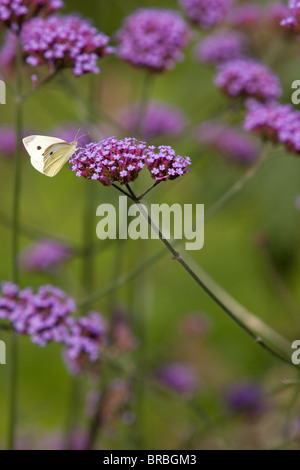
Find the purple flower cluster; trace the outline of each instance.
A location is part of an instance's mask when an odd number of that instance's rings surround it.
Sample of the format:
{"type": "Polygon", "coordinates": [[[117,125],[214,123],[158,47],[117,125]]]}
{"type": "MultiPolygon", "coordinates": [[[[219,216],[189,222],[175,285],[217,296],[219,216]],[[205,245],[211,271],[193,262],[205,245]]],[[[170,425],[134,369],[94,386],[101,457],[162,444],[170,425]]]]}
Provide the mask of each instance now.
{"type": "Polygon", "coordinates": [[[247,37],[242,33],[234,31],[224,31],[215,33],[208,36],[196,46],[195,55],[197,60],[215,65],[231,60],[242,58],[245,54],[247,42],[247,37]]]}
{"type": "Polygon", "coordinates": [[[203,0],[178,0],[181,6],[185,12],[188,18],[193,22],[204,28],[209,28],[216,24],[221,22],[225,18],[229,11],[232,5],[232,0],[209,0],[211,1],[203,0]]]}
{"type": "Polygon", "coordinates": [[[174,68],[172,67],[183,58],[182,52],[189,40],[190,35],[187,25],[179,14],[175,11],[159,9],[139,9],[125,19],[122,27],[117,34],[117,38],[119,45],[117,49],[117,53],[119,57],[137,67],[145,67],[155,72],[159,72],[174,68]]]}
{"type": "Polygon", "coordinates": [[[210,146],[217,150],[221,154],[231,161],[242,164],[251,164],[258,158],[259,152],[259,145],[245,133],[236,127],[225,125],[221,123],[213,121],[207,121],[200,125],[196,130],[196,137],[199,142],[210,146]]]}
{"type": "Polygon", "coordinates": [[[276,103],[262,104],[252,100],[247,103],[248,107],[248,112],[245,119],[244,127],[247,131],[251,131],[263,138],[270,140],[275,143],[280,143],[284,144],[287,150],[292,153],[300,153],[300,111],[296,110],[290,104],[282,105],[276,103]]]}
{"type": "Polygon", "coordinates": [[[225,398],[225,402],[230,411],[237,413],[241,413],[244,412],[248,414],[248,416],[256,416],[260,414],[266,407],[263,398],[263,393],[262,389],[258,384],[250,382],[241,382],[235,384],[229,388],[226,394],[225,398]]]}
{"type": "Polygon", "coordinates": [[[21,36],[23,50],[26,57],[26,62],[32,66],[47,64],[57,69],[68,68],[72,68],[74,75],[79,76],[87,72],[99,73],[99,69],[97,65],[97,60],[111,52],[111,48],[108,45],[109,39],[106,35],[99,31],[86,20],[77,16],[69,15],[63,16],[55,15],[48,18],[35,18],[24,25],[21,36]]]}
{"type": "Polygon", "coordinates": [[[280,24],[284,27],[291,30],[299,35],[300,31],[300,1],[298,0],[289,0],[288,6],[289,10],[289,14],[283,19],[282,20],[280,24]]]}
{"type": "Polygon", "coordinates": [[[143,142],[139,142],[131,138],[119,140],[112,137],[107,139],[103,140],[98,143],[93,142],[89,144],[84,148],[78,150],[72,158],[70,162],[72,166],[72,170],[75,171],[77,176],[82,176],[88,179],[98,180],[105,186],[109,186],[116,181],[125,184],[135,180],[141,170],[145,165],[145,154],[146,144],[143,142]]]}
{"type": "Polygon", "coordinates": [[[43,16],[47,16],[64,6],[64,2],[61,0],[0,0],[0,22],[3,22],[6,26],[11,27],[15,30],[17,28],[23,23],[28,20],[39,15],[43,16]]]}
{"type": "Polygon", "coordinates": [[[107,329],[106,324],[102,316],[96,312],[89,312],[87,316],[79,318],[77,321],[73,321],[70,327],[70,333],[67,338],[66,341],[67,348],[64,355],[68,368],[72,373],[76,374],[87,367],[89,362],[95,363],[100,357],[100,350],[106,343],[106,337],[107,329]]]}
{"type": "Polygon", "coordinates": [[[148,169],[151,173],[151,177],[157,181],[168,180],[172,180],[190,171],[189,166],[191,163],[190,157],[183,157],[176,154],[174,149],[169,146],[158,146],[158,154],[155,150],[157,149],[153,146],[149,146],[148,149],[146,162],[148,169]]]}
{"type": "Polygon", "coordinates": [[[21,334],[27,334],[31,336],[32,341],[42,346],[46,345],[49,341],[60,342],[65,342],[68,335],[68,331],[70,315],[75,311],[75,305],[74,301],[58,288],[51,286],[43,286],[39,287],[38,292],[34,294],[31,288],[20,290],[17,285],[9,283],[2,283],[0,302],[0,318],[9,320],[16,331],[21,334]]]}
{"type": "Polygon", "coordinates": [[[188,157],[184,158],[175,154],[175,150],[168,146],[159,146],[156,153],[156,146],[147,146],[145,142],[140,142],[132,138],[126,138],[120,141],[112,137],[96,143],[94,142],[89,144],[84,148],[77,151],[70,161],[72,170],[75,171],[78,177],[82,176],[88,179],[96,180],[100,182],[105,186],[110,186],[112,183],[117,182],[124,184],[134,181],[143,167],[147,165],[152,177],[158,180],[174,179],[189,171],[188,165],[192,162],[188,157]]]}
{"type": "Polygon", "coordinates": [[[71,247],[63,243],[50,239],[42,239],[25,249],[21,255],[21,263],[24,269],[30,271],[39,271],[48,273],[52,273],[57,271],[67,259],[69,259],[73,251],[71,247]]]}
{"type": "Polygon", "coordinates": [[[196,375],[194,371],[188,366],[182,363],[178,362],[174,362],[165,365],[158,370],[156,375],[160,382],[169,388],[180,394],[185,395],[191,395],[197,388],[198,384],[198,380],[196,375]]]}
{"type": "Polygon", "coordinates": [[[58,288],[49,285],[39,287],[35,294],[31,288],[20,289],[17,285],[7,282],[2,282],[0,292],[0,318],[10,322],[14,330],[20,334],[29,335],[34,343],[44,346],[50,342],[62,343],[65,347],[65,355],[68,365],[73,372],[77,373],[85,367],[89,367],[91,363],[95,363],[99,359],[102,347],[106,344],[106,328],[104,320],[100,314],[95,312],[88,313],[86,317],[75,318],[72,314],[76,311],[75,301],[58,288]]]}
{"type": "Polygon", "coordinates": [[[264,101],[280,97],[282,92],[280,82],[277,76],[266,66],[252,59],[239,59],[235,60],[229,61],[219,65],[216,77],[215,78],[215,84],[231,97],[240,97],[244,98],[251,97],[264,101]]]}
{"type": "Polygon", "coordinates": [[[186,117],[182,111],[174,106],[169,105],[159,102],[153,101],[149,103],[145,112],[141,117],[141,121],[139,124],[140,116],[140,106],[136,103],[128,106],[121,111],[120,116],[120,120],[125,128],[129,131],[133,133],[138,129],[140,134],[147,139],[151,139],[160,136],[178,134],[182,132],[187,122],[186,117]]]}

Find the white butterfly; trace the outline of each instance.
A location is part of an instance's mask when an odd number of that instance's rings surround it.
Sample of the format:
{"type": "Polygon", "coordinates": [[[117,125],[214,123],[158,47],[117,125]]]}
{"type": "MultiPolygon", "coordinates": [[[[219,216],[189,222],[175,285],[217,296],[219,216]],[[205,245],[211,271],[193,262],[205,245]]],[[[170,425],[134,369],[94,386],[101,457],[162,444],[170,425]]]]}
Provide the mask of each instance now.
{"type": "Polygon", "coordinates": [[[58,138],[46,136],[33,135],[24,138],[23,143],[29,155],[30,155],[31,163],[36,170],[50,177],[55,176],[62,168],[76,151],[78,142],[74,141],[70,143],[58,138]]]}

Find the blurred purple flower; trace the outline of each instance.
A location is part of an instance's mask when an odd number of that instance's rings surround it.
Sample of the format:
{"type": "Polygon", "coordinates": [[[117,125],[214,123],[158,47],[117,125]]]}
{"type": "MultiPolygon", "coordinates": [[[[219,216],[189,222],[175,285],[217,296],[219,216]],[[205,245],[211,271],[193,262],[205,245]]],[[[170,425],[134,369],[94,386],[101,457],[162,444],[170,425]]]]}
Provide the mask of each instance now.
{"type": "Polygon", "coordinates": [[[298,34],[300,33],[300,1],[298,0],[289,0],[288,6],[289,10],[289,14],[287,14],[287,16],[281,20],[281,26],[285,27],[289,29],[298,34]]]}
{"type": "Polygon", "coordinates": [[[257,142],[255,141],[244,132],[236,127],[230,126],[214,121],[206,121],[196,128],[195,133],[196,138],[200,143],[208,145],[214,148],[229,160],[242,164],[250,164],[257,160],[260,148],[257,142]]]}
{"type": "Polygon", "coordinates": [[[232,0],[209,0],[211,1],[203,0],[179,0],[179,3],[183,9],[185,13],[190,20],[198,25],[203,28],[209,28],[220,22],[225,18],[229,11],[232,5],[232,0]]]}
{"type": "Polygon", "coordinates": [[[279,26],[281,21],[289,15],[289,10],[287,6],[287,5],[282,2],[278,1],[271,1],[265,5],[264,10],[264,20],[272,23],[277,26],[279,26]]]}
{"type": "Polygon", "coordinates": [[[263,104],[259,103],[254,100],[249,100],[247,104],[248,108],[248,112],[245,119],[244,127],[247,131],[251,131],[258,135],[262,138],[270,140],[275,143],[280,143],[284,144],[287,150],[292,153],[300,153],[300,111],[296,110],[290,104],[282,105],[275,103],[263,104]]]}
{"type": "Polygon", "coordinates": [[[199,385],[199,380],[194,371],[188,365],[178,362],[173,362],[163,366],[157,371],[156,375],[159,381],[167,387],[182,395],[192,395],[197,389],[199,385]]]}
{"type": "MultiPolygon", "coordinates": [[[[12,157],[15,155],[16,147],[16,136],[15,127],[11,125],[0,125],[0,157],[12,157]]],[[[33,131],[26,129],[25,129],[23,133],[23,137],[30,134],[33,131]]]]}
{"type": "Polygon", "coordinates": [[[99,73],[99,69],[97,65],[97,60],[111,52],[111,48],[108,45],[109,39],[106,35],[99,31],[86,20],[74,15],[69,15],[63,16],[55,15],[45,19],[41,18],[35,18],[24,25],[21,36],[23,50],[26,57],[26,62],[32,66],[37,66],[47,64],[57,69],[72,68],[75,76],[79,76],[85,73],[99,73]]]}
{"type": "Polygon", "coordinates": [[[234,31],[221,31],[208,36],[197,45],[195,51],[195,56],[197,60],[209,63],[214,65],[231,60],[242,58],[245,54],[247,41],[247,37],[242,33],[234,31]]]}
{"type": "Polygon", "coordinates": [[[74,300],[66,295],[63,291],[56,287],[50,286],[40,286],[35,294],[31,288],[21,289],[13,283],[2,282],[0,293],[0,318],[9,322],[15,331],[21,334],[30,336],[33,343],[44,346],[50,342],[62,343],[65,347],[64,355],[68,366],[72,373],[78,373],[84,368],[88,369],[100,359],[100,354],[103,348],[107,343],[106,337],[107,327],[103,318],[98,312],[90,312],[84,317],[75,318],[72,314],[77,310],[74,300]]]}
{"type": "Polygon", "coordinates": [[[182,132],[187,122],[187,119],[182,110],[173,106],[165,104],[165,103],[153,101],[149,103],[145,112],[141,117],[141,123],[139,123],[140,115],[140,107],[138,103],[131,104],[122,109],[120,113],[120,121],[124,127],[133,133],[139,128],[140,134],[147,139],[151,139],[160,136],[178,134],[182,132]]]}
{"type": "Polygon", "coordinates": [[[240,5],[236,5],[232,7],[228,16],[228,22],[231,26],[238,27],[242,29],[250,29],[254,28],[258,26],[262,19],[263,15],[262,7],[256,3],[252,2],[248,2],[240,5]]]}
{"type": "Polygon", "coordinates": [[[0,126],[0,156],[3,157],[10,157],[14,156],[16,147],[16,135],[14,127],[12,126],[4,125],[6,126],[0,126]]]}
{"type": "Polygon", "coordinates": [[[60,269],[63,263],[72,255],[73,251],[71,247],[63,243],[50,239],[42,239],[27,247],[21,254],[21,264],[24,270],[31,271],[53,273],[60,269]]]}
{"type": "Polygon", "coordinates": [[[70,329],[70,333],[66,341],[66,349],[64,355],[67,366],[71,373],[76,374],[89,367],[90,363],[95,363],[100,357],[101,348],[106,345],[107,341],[106,338],[107,326],[102,316],[98,313],[93,311],[88,313],[86,317],[81,317],[73,322],[70,329]]]}
{"type": "Polygon", "coordinates": [[[0,0],[0,22],[11,28],[17,32],[22,24],[30,19],[39,15],[44,17],[49,15],[64,6],[64,2],[60,0],[0,0]]]}
{"type": "Polygon", "coordinates": [[[80,128],[74,123],[67,123],[56,127],[51,131],[51,135],[53,135],[67,142],[73,142],[76,138],[79,146],[84,146],[88,144],[91,140],[88,133],[86,129],[80,128]]]}
{"type": "Polygon", "coordinates": [[[266,408],[266,404],[263,395],[263,391],[260,385],[253,382],[240,382],[233,385],[229,388],[225,394],[225,403],[229,410],[235,413],[245,413],[249,416],[254,417],[260,415],[266,408]]]}
{"type": "Polygon", "coordinates": [[[21,334],[26,334],[30,336],[33,342],[42,346],[46,345],[49,341],[60,342],[64,342],[68,336],[69,318],[71,314],[75,311],[75,305],[74,301],[58,288],[51,286],[40,286],[36,294],[34,294],[31,288],[20,290],[18,286],[10,283],[2,283],[1,289],[0,306],[0,318],[8,320],[16,331],[21,334]]]}
{"type": "Polygon", "coordinates": [[[116,37],[119,44],[117,50],[117,55],[122,59],[129,62],[136,67],[144,67],[156,72],[161,72],[173,68],[178,61],[182,60],[183,56],[182,52],[189,40],[189,32],[188,27],[177,11],[158,9],[139,9],[125,19],[121,28],[117,33],[116,37]]]}
{"type": "Polygon", "coordinates": [[[236,59],[238,60],[229,61],[222,64],[218,67],[218,71],[215,80],[215,84],[231,97],[252,97],[262,101],[280,97],[282,93],[282,91],[279,79],[268,67],[252,59],[236,59]]]}
{"type": "Polygon", "coordinates": [[[88,179],[98,180],[105,186],[110,186],[113,182],[117,181],[121,184],[125,184],[134,181],[143,167],[147,165],[152,177],[158,180],[174,179],[189,171],[188,166],[191,162],[188,157],[184,158],[180,156],[176,156],[175,152],[171,147],[165,146],[160,146],[155,153],[156,146],[148,146],[143,142],[139,142],[135,139],[131,138],[126,138],[122,140],[118,140],[112,137],[101,141],[97,143],[90,143],[84,148],[77,151],[70,161],[72,171],[75,171],[78,177],[82,176],[88,179]]]}

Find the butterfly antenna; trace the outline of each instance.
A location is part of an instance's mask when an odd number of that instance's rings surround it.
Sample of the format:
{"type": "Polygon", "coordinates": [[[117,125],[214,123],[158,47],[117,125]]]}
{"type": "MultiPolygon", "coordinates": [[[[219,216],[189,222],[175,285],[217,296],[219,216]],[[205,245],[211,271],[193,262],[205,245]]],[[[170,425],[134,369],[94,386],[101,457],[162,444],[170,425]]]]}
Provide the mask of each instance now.
{"type": "Polygon", "coordinates": [[[77,137],[79,133],[81,130],[80,128],[79,128],[76,133],[74,140],[76,141],[77,139],[77,137]]]}

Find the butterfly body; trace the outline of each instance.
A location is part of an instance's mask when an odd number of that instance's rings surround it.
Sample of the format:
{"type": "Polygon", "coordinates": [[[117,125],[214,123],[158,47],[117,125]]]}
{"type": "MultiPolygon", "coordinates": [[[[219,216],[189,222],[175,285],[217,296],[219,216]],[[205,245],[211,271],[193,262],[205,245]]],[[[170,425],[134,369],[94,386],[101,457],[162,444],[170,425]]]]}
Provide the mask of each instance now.
{"type": "Polygon", "coordinates": [[[30,155],[31,163],[36,170],[50,177],[52,177],[56,175],[68,161],[75,152],[77,147],[77,141],[69,143],[64,141],[61,139],[53,137],[32,135],[34,136],[29,136],[23,139],[23,143],[29,155],[30,155]]]}

